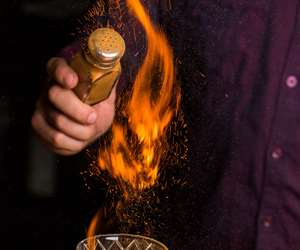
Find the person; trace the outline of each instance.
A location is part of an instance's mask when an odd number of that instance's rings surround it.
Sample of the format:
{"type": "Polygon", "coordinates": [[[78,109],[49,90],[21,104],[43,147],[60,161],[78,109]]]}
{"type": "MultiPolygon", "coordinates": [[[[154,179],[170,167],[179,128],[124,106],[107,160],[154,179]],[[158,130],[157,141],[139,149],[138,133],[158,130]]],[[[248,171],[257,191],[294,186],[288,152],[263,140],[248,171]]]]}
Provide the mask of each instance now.
{"type": "MultiPolygon", "coordinates": [[[[300,186],[299,182],[300,146],[300,101],[299,80],[300,6],[299,1],[237,0],[182,0],[173,2],[171,11],[157,7],[157,0],[151,3],[149,8],[159,10],[151,12],[155,20],[159,20],[171,41],[176,56],[179,60],[178,69],[183,91],[183,108],[188,126],[189,145],[190,151],[188,160],[191,170],[190,181],[194,186],[184,199],[175,199],[175,213],[178,218],[171,222],[179,232],[172,249],[240,250],[261,249],[295,250],[300,248],[300,186]]],[[[115,91],[107,101],[93,107],[89,107],[79,101],[71,91],[78,81],[77,76],[63,59],[51,59],[48,65],[49,73],[56,82],[50,89],[48,99],[56,109],[38,105],[32,121],[34,129],[54,151],[63,154],[73,154],[80,151],[104,132],[111,124],[115,102],[115,91]]]]}

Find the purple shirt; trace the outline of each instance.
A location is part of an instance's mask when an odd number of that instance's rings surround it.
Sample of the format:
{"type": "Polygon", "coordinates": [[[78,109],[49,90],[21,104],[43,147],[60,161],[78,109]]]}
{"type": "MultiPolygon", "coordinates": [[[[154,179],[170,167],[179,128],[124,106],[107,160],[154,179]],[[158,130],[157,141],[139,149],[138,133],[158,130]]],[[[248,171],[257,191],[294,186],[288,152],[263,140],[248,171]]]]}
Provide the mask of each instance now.
{"type": "MultiPolygon", "coordinates": [[[[300,59],[300,1],[266,0],[173,0],[173,7],[171,11],[157,7],[156,2],[150,7],[153,17],[163,25],[175,50],[183,92],[183,106],[188,124],[190,149],[189,165],[191,169],[189,176],[192,187],[182,194],[178,192],[170,206],[176,205],[170,214],[170,226],[163,237],[170,239],[170,249],[241,250],[255,249],[260,250],[300,250],[300,59]]],[[[142,34],[137,32],[139,38],[135,45],[130,47],[124,59],[124,74],[128,73],[126,78],[131,79],[135,71],[129,68],[142,57],[140,52],[144,47],[142,34]]],[[[127,44],[132,44],[132,32],[128,32],[127,44]]]]}
{"type": "MultiPolygon", "coordinates": [[[[191,23],[195,34],[191,39],[199,54],[205,53],[207,84],[204,101],[200,104],[205,122],[198,121],[201,132],[193,132],[198,135],[193,146],[196,151],[202,137],[205,143],[209,142],[213,144],[207,151],[205,144],[202,150],[212,159],[205,162],[204,168],[210,168],[209,163],[215,168],[214,174],[218,175],[215,180],[216,187],[210,193],[207,199],[208,208],[203,211],[204,223],[198,227],[212,226],[206,233],[208,239],[206,249],[223,249],[292,250],[300,249],[300,88],[300,14],[300,1],[265,0],[249,1],[235,0],[213,1],[195,1],[186,10],[190,14],[186,21],[191,23]],[[200,47],[196,40],[205,42],[204,49],[200,47]],[[200,32],[204,38],[197,39],[200,32]],[[212,223],[211,217],[215,217],[212,223]]],[[[202,151],[200,157],[205,157],[202,151]]]]}

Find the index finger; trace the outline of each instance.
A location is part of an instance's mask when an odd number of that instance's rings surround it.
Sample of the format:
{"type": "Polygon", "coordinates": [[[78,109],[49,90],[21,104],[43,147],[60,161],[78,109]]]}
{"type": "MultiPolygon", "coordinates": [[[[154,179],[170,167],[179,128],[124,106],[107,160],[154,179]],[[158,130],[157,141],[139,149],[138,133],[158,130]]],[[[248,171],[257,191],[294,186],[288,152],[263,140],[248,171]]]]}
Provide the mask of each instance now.
{"type": "Polygon", "coordinates": [[[47,65],[47,69],[48,75],[64,88],[71,89],[75,87],[77,85],[78,81],[78,77],[75,71],[70,67],[65,59],[57,57],[53,57],[48,61],[47,65]]]}
{"type": "Polygon", "coordinates": [[[48,94],[49,100],[58,110],[66,115],[73,120],[78,122],[82,124],[92,124],[96,121],[97,117],[97,115],[94,109],[90,106],[84,103],[76,96],[72,90],[70,90],[63,88],[58,85],[53,85],[49,90],[48,94]]]}

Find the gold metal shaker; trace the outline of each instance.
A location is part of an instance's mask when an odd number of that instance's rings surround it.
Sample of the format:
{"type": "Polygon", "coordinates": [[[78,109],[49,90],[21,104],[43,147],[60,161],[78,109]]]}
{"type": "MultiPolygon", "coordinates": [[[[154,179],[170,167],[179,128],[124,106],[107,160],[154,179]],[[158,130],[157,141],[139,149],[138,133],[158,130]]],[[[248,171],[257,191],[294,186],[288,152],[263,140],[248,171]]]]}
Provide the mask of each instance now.
{"type": "Polygon", "coordinates": [[[90,105],[96,104],[108,98],[114,86],[118,82],[121,72],[121,67],[120,60],[124,54],[125,50],[125,43],[120,34],[113,29],[109,28],[99,28],[92,32],[88,39],[86,48],[76,54],[71,60],[70,65],[77,73],[79,77],[79,82],[74,91],[79,98],[84,102],[90,105]]]}

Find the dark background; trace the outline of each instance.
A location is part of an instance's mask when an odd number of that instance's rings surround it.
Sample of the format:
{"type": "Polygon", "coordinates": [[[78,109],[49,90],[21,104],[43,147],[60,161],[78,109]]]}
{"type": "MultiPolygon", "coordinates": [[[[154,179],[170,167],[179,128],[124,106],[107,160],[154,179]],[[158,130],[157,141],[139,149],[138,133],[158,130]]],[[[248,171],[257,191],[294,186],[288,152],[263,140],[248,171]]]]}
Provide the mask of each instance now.
{"type": "Polygon", "coordinates": [[[60,157],[51,153],[40,144],[31,130],[30,119],[45,76],[45,64],[50,57],[56,55],[62,47],[68,44],[74,39],[71,33],[73,33],[78,19],[92,2],[87,0],[32,0],[23,1],[17,0],[9,1],[1,1],[0,13],[1,37],[1,47],[0,123],[0,182],[1,202],[0,219],[1,223],[0,230],[1,244],[0,249],[41,249],[46,250],[75,249],[76,244],[85,237],[85,232],[89,221],[97,206],[98,199],[97,194],[89,192],[85,187],[80,171],[86,167],[87,161],[84,155],[79,155],[72,157],[60,157]]]}

